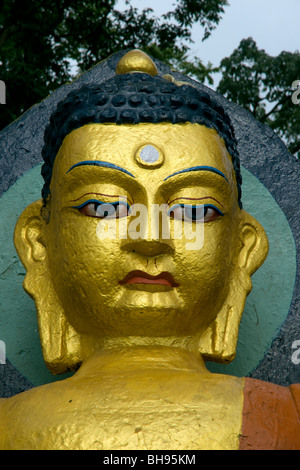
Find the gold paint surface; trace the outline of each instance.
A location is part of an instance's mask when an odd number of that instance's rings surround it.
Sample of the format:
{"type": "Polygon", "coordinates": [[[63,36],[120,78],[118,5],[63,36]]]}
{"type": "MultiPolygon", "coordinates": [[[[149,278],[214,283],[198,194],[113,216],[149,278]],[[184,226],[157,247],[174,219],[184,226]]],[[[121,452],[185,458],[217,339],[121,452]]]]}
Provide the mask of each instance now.
{"type": "MultiPolygon", "coordinates": [[[[44,208],[41,200],[33,203],[22,214],[16,227],[14,241],[19,255],[27,271],[24,287],[36,304],[42,348],[46,364],[54,374],[80,367],[72,378],[37,388],[0,402],[0,421],[4,423],[0,435],[0,448],[43,449],[238,449],[243,397],[243,379],[207,373],[202,357],[224,363],[234,359],[240,321],[246,297],[251,289],[250,277],[265,259],[268,249],[267,237],[258,222],[238,206],[236,182],[231,158],[216,131],[197,124],[161,124],[129,125],[89,124],[70,133],[65,139],[56,157],[50,189],[51,195],[44,208]],[[202,223],[204,237],[202,249],[186,249],[191,240],[185,231],[180,239],[173,236],[165,238],[165,230],[150,211],[154,204],[171,207],[204,203],[220,211],[202,223]],[[144,168],[136,159],[136,152],[150,142],[165,157],[161,166],[144,168]],[[125,217],[101,219],[86,209],[93,210],[95,200],[104,204],[122,203],[121,207],[131,207],[125,217]],[[133,237],[134,209],[139,204],[147,209],[140,239],[133,237]],[[104,233],[111,234],[116,228],[117,237],[100,238],[104,233]],[[132,272],[136,273],[133,282],[125,281],[132,272]],[[146,273],[148,281],[141,281],[140,272],[146,273]],[[157,235],[146,229],[155,226],[157,235]],[[161,282],[147,282],[159,278],[161,282]]],[[[171,234],[182,222],[175,217],[170,219],[171,234]]]]}
{"type": "Polygon", "coordinates": [[[82,365],[81,369],[70,379],[34,389],[9,399],[4,410],[0,407],[0,417],[4,432],[0,432],[0,449],[39,450],[173,450],[237,450],[239,445],[243,399],[243,379],[207,373],[201,362],[181,351],[152,349],[149,361],[149,351],[138,348],[138,350],[107,352],[82,365]]]}
{"type": "Polygon", "coordinates": [[[117,66],[116,71],[116,75],[121,74],[139,72],[147,73],[153,76],[157,75],[158,73],[157,69],[155,64],[149,56],[139,49],[134,50],[130,51],[123,56],[120,60],[117,66]]]}
{"type": "MultiPolygon", "coordinates": [[[[238,228],[240,213],[236,199],[236,189],[231,162],[223,144],[215,132],[199,125],[141,124],[132,126],[100,125],[91,124],[79,129],[67,136],[56,159],[51,186],[51,218],[44,231],[45,254],[46,258],[43,263],[34,263],[35,268],[49,266],[42,276],[53,289],[69,324],[84,338],[89,338],[97,347],[103,338],[135,336],[165,337],[178,335],[182,337],[201,336],[216,317],[220,307],[228,295],[231,268],[238,246],[238,228]],[[83,203],[92,198],[107,202],[116,200],[120,197],[145,205],[149,212],[152,204],[162,204],[174,201],[183,203],[191,198],[214,202],[219,201],[226,216],[205,225],[205,242],[202,250],[186,250],[187,239],[153,240],[149,229],[143,240],[117,239],[100,240],[97,234],[99,219],[85,216],[72,207],[76,203],[83,203]],[[146,271],[150,276],[169,271],[179,286],[166,292],[131,289],[126,285],[120,286],[120,281],[132,270],[146,271]],[[150,171],[139,167],[134,158],[136,149],[141,143],[152,141],[165,155],[165,165],[150,171]],[[229,185],[223,178],[210,172],[191,172],[165,179],[181,170],[199,165],[216,166],[227,175],[229,185]],[[113,169],[87,165],[68,170],[79,161],[100,161],[118,165],[132,174],[134,178],[113,169]]],[[[83,339],[78,341],[88,350],[82,352],[84,358],[89,355],[91,346],[83,339]]],[[[36,289],[36,279],[33,275],[28,291],[36,289]]],[[[73,334],[73,340],[68,339],[68,348],[75,349],[71,345],[78,338],[73,334]]],[[[117,219],[117,224],[129,223],[129,219],[117,219]]],[[[37,300],[41,298],[39,285],[37,293],[32,294],[37,300]]],[[[107,220],[108,229],[116,222],[107,220]]],[[[44,344],[50,343],[48,332],[44,344]]],[[[49,297],[44,299],[46,309],[49,297]]],[[[30,271],[26,282],[30,283],[30,271]]]]}

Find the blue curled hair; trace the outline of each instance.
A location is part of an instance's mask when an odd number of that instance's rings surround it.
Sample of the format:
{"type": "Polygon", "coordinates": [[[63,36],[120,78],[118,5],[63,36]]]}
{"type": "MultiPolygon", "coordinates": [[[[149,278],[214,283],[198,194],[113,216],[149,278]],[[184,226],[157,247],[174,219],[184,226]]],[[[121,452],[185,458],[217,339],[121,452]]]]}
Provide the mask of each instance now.
{"type": "Polygon", "coordinates": [[[44,161],[42,168],[42,174],[44,181],[42,196],[45,202],[50,192],[50,185],[55,158],[64,139],[70,132],[89,123],[113,123],[118,124],[159,123],[168,122],[174,124],[189,122],[201,124],[216,130],[225,143],[228,152],[231,156],[236,178],[238,194],[238,203],[241,208],[241,187],[242,179],[240,169],[240,161],[237,149],[237,145],[230,119],[225,109],[205,92],[188,85],[179,86],[159,76],[152,76],[142,73],[121,74],[98,85],[85,85],[69,93],[66,98],[59,103],[45,131],[42,153],[44,161]]]}

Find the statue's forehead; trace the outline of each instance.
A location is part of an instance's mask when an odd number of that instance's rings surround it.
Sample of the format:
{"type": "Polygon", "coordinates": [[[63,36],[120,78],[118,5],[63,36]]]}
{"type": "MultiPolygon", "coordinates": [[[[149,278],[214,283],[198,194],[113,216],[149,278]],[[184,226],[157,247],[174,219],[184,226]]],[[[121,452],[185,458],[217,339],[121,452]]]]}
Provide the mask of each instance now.
{"type": "MultiPolygon", "coordinates": [[[[173,124],[169,123],[143,123],[130,125],[126,124],[95,124],[91,123],[83,126],[73,131],[65,137],[62,147],[63,152],[70,150],[74,156],[78,153],[85,152],[107,151],[112,150],[111,155],[118,157],[118,152],[134,152],[137,160],[145,164],[152,165],[157,163],[163,155],[158,155],[161,153],[165,154],[169,151],[173,153],[176,149],[180,152],[199,149],[203,150],[212,151],[216,156],[227,153],[223,140],[214,129],[210,129],[203,125],[188,123],[173,124]]],[[[189,157],[192,158],[192,152],[189,157]]]]}
{"type": "MultiPolygon", "coordinates": [[[[65,139],[58,155],[56,166],[60,174],[66,175],[71,167],[84,166],[88,163],[95,162],[90,166],[92,171],[104,171],[108,168],[122,167],[122,174],[134,175],[138,179],[152,178],[157,177],[157,181],[164,181],[169,175],[183,173],[185,169],[196,167],[212,168],[215,173],[224,174],[227,181],[231,180],[233,169],[231,159],[222,140],[214,129],[210,129],[202,125],[189,123],[179,124],[164,123],[156,124],[146,124],[142,123],[133,125],[99,124],[88,124],[71,132],[65,139]]],[[[121,173],[117,172],[116,177],[122,177],[121,173]]]]}

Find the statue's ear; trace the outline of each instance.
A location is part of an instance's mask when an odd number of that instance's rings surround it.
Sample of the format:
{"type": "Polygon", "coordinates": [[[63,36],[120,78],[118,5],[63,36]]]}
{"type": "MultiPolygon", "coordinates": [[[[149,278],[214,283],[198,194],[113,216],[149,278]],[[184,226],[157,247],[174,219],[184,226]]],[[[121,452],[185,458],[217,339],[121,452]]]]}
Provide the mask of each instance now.
{"type": "Polygon", "coordinates": [[[239,235],[241,246],[238,256],[238,266],[250,276],[260,267],[266,258],[268,253],[268,240],[265,232],[263,228],[256,219],[243,210],[240,213],[239,235]]]}
{"type": "Polygon", "coordinates": [[[27,271],[34,269],[34,264],[43,262],[46,256],[45,239],[45,232],[46,220],[42,217],[43,205],[43,200],[38,200],[27,207],[20,216],[16,225],[14,235],[14,243],[18,254],[23,264],[27,271]]]}
{"type": "Polygon", "coordinates": [[[230,288],[226,300],[216,318],[201,338],[199,346],[200,351],[206,360],[224,363],[231,362],[235,356],[238,337],[239,327],[247,296],[250,292],[252,288],[250,276],[261,266],[268,254],[268,240],[265,232],[263,228],[256,219],[246,212],[242,210],[240,211],[239,232],[239,239],[236,248],[236,254],[234,260],[234,265],[231,274],[230,288]]]}
{"type": "Polygon", "coordinates": [[[27,272],[23,284],[25,290],[35,301],[41,344],[45,363],[52,373],[56,374],[76,368],[81,361],[81,349],[80,338],[78,334],[66,319],[65,314],[52,282],[47,251],[47,222],[49,218],[48,207],[44,207],[43,200],[38,200],[27,207],[21,215],[15,227],[14,241],[17,252],[27,272]]]}

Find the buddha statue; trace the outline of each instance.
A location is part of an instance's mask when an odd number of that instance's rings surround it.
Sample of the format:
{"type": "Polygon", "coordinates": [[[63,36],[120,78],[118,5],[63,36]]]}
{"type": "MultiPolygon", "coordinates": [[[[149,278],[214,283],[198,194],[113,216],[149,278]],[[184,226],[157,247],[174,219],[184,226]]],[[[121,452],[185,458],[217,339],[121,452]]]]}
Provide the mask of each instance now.
{"type": "Polygon", "coordinates": [[[115,77],[99,85],[86,85],[72,92],[58,106],[45,132],[42,198],[27,207],[18,220],[14,241],[19,256],[26,269],[25,290],[35,300],[44,359],[52,374],[75,371],[72,377],[31,389],[10,398],[0,399],[0,449],[191,450],[300,449],[300,389],[298,385],[284,387],[256,380],[208,372],[205,361],[228,362],[234,360],[240,322],[246,298],[251,290],[251,275],[263,264],[268,252],[268,241],[263,227],[242,208],[240,165],[234,133],[227,113],[205,93],[170,76],[159,76],[151,59],[140,51],[130,51],[118,64],[115,77]]]}

